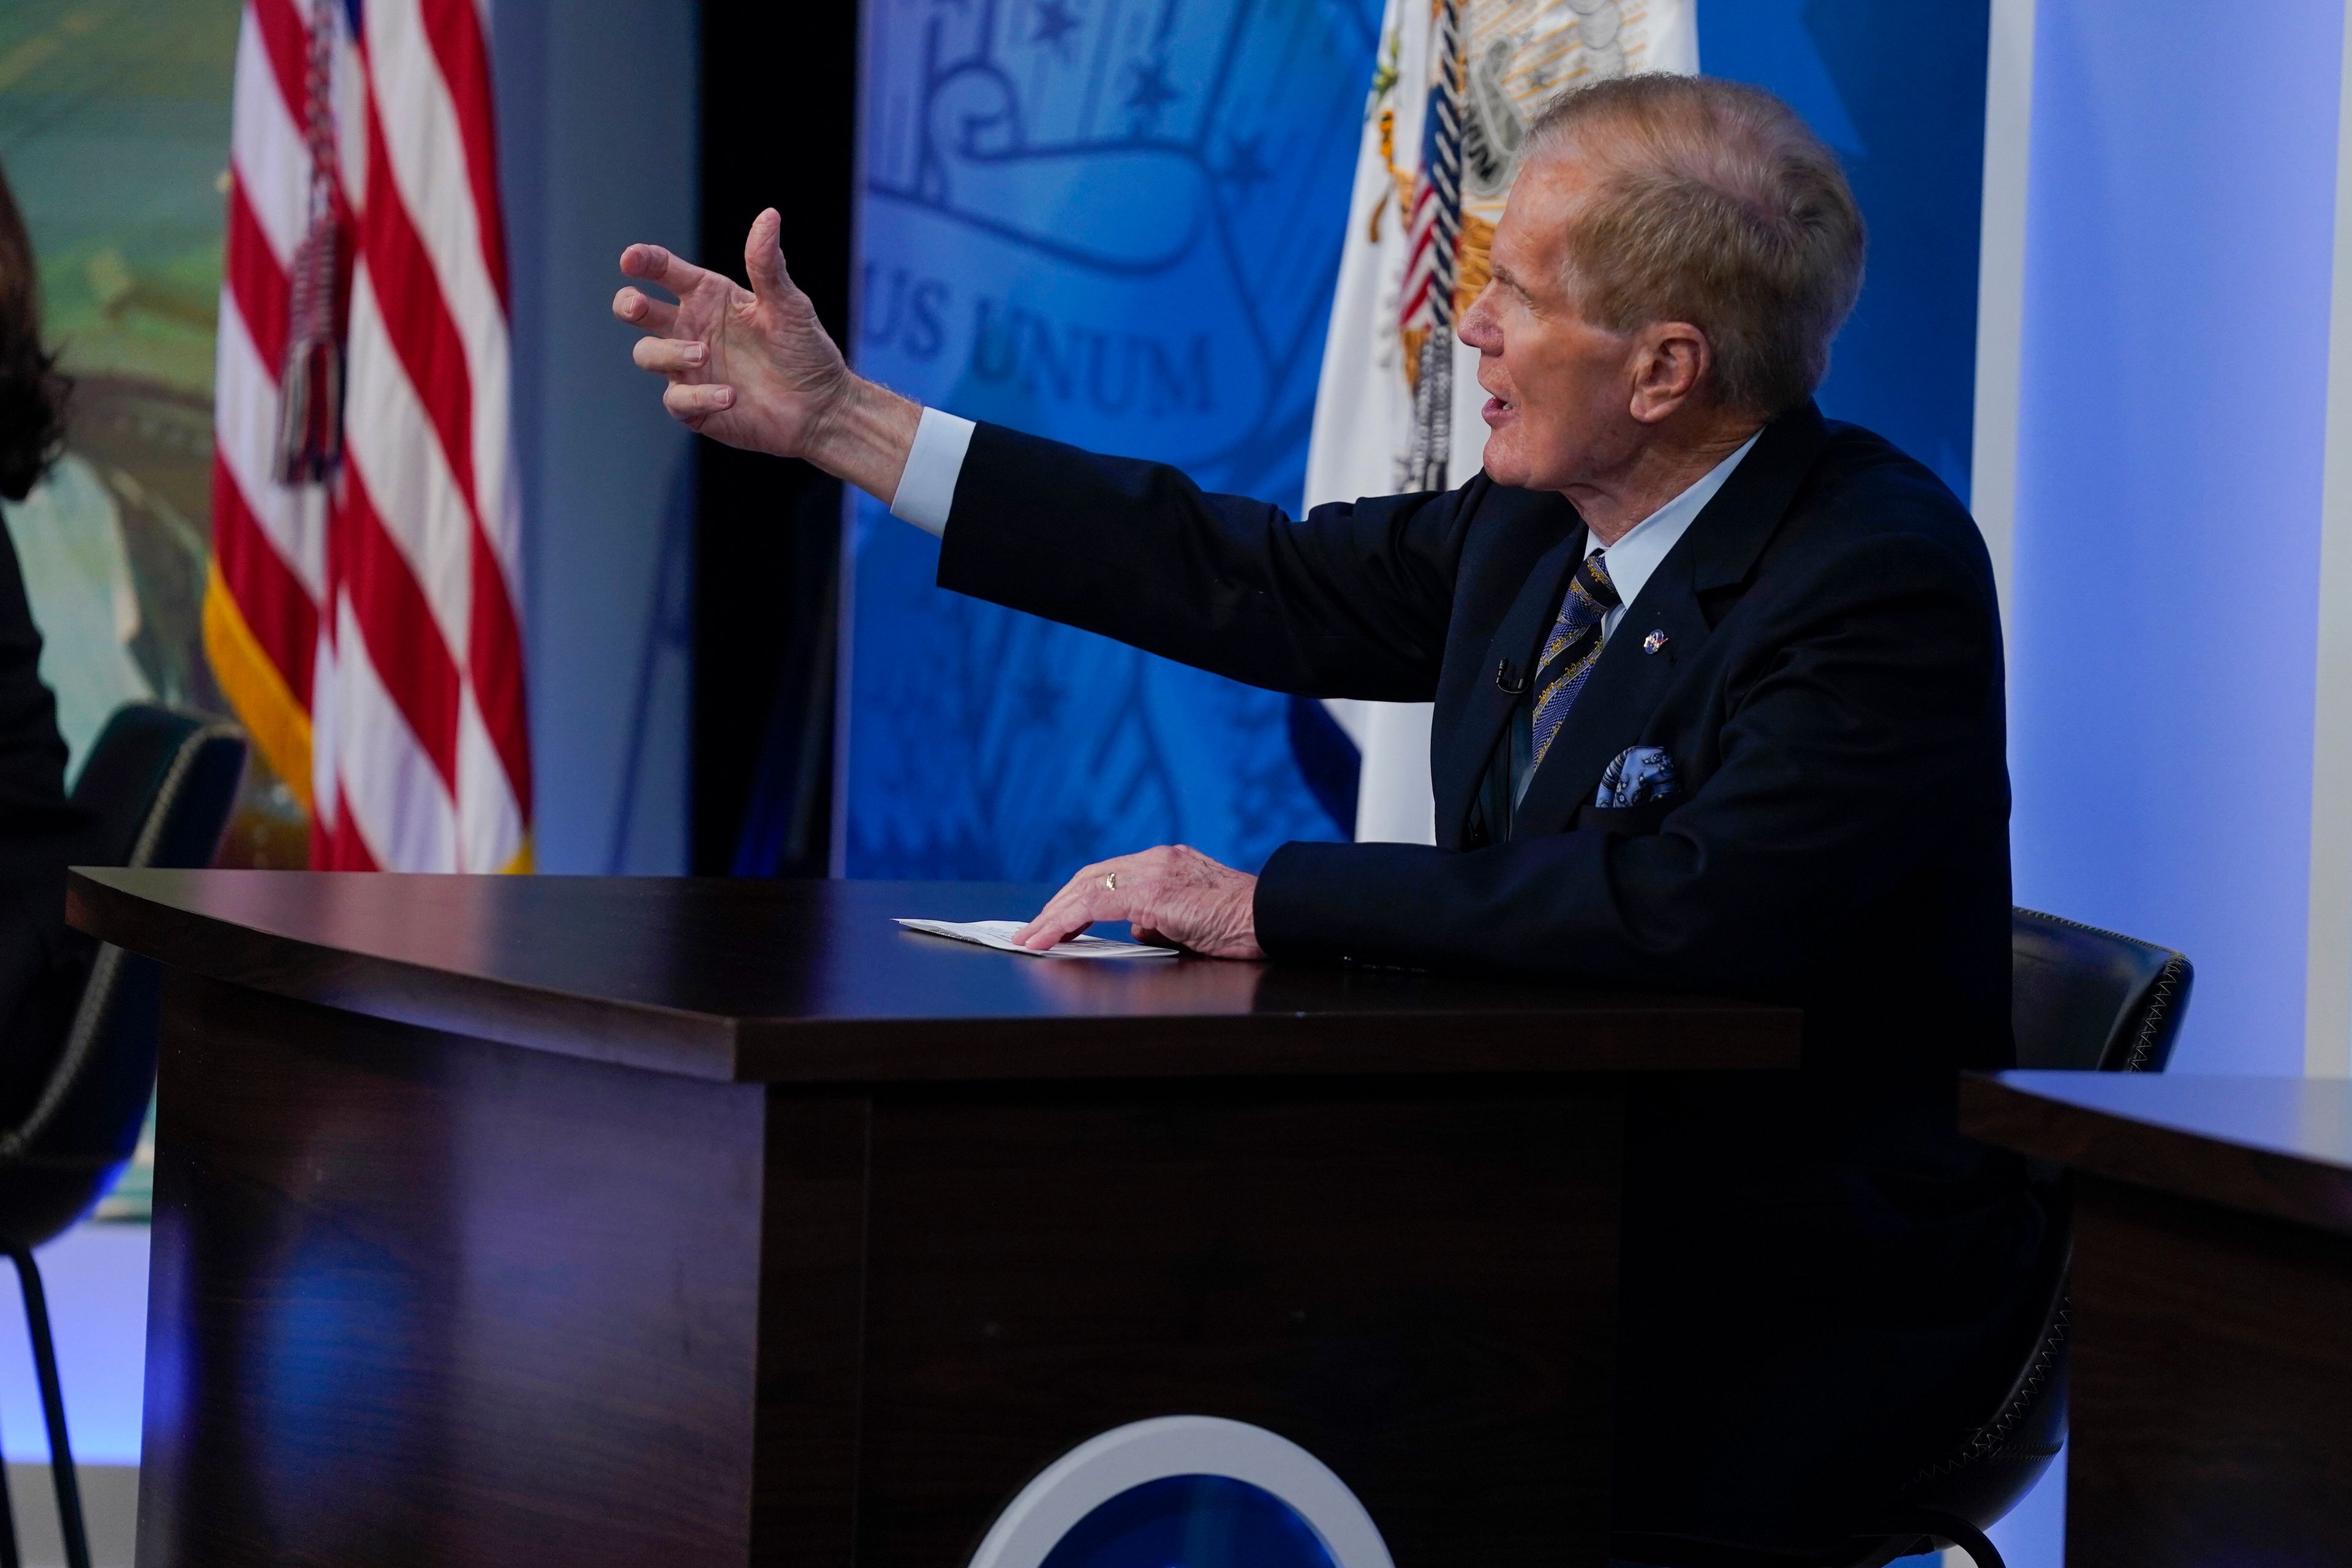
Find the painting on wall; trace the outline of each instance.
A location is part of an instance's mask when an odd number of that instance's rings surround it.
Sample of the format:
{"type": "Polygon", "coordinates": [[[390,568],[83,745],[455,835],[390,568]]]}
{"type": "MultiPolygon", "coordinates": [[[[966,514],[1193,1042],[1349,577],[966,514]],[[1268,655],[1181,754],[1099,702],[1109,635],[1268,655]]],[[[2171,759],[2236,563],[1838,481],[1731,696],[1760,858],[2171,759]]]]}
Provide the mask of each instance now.
{"type": "MultiPolygon", "coordinates": [[[[77,768],[108,714],[124,701],[147,698],[209,712],[226,711],[203,655],[200,614],[209,558],[214,355],[239,0],[12,0],[0,9],[0,162],[24,214],[38,259],[46,332],[74,384],[64,456],[47,481],[4,514],[45,642],[41,675],[58,697],[59,724],[77,768]]],[[[274,779],[250,778],[223,856],[225,864],[300,865],[308,834],[299,804],[274,779]]]]}

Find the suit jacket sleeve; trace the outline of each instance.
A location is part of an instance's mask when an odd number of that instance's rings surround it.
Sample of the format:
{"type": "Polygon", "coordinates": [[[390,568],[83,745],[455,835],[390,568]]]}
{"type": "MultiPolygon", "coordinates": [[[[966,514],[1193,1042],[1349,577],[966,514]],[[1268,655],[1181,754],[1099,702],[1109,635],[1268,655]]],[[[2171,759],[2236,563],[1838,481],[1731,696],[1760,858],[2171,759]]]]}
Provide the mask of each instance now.
{"type": "Polygon", "coordinates": [[[1989,588],[1949,547],[1915,534],[1887,533],[1855,541],[1812,572],[1779,584],[1744,639],[1755,650],[1729,668],[1718,767],[1648,836],[1584,828],[1458,853],[1403,845],[1288,844],[1266,864],[1255,898],[1258,938],[1271,955],[1495,969],[1574,982],[1714,988],[1766,997],[1783,993],[1826,923],[1851,921],[1990,805],[2006,814],[2006,779],[1998,763],[2001,665],[1989,588]]]}
{"type": "Polygon", "coordinates": [[[1099,456],[982,423],[973,433],[941,542],[939,585],[1082,628],[1250,684],[1307,696],[1429,701],[1435,692],[1465,518],[1484,477],[1461,490],[1321,506],[1296,522],[1265,502],[1206,492],[1168,465],[1099,456]]]}

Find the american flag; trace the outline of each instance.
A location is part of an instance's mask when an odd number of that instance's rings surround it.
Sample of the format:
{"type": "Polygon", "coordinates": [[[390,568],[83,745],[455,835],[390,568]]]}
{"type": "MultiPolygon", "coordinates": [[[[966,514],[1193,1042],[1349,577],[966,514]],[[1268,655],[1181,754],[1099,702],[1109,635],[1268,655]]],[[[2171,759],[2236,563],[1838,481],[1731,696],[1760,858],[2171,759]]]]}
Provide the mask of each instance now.
{"type": "Polygon", "coordinates": [[[496,167],[485,0],[247,0],[236,69],[226,265],[218,337],[213,569],[205,610],[205,644],[222,687],[267,759],[310,811],[315,868],[487,871],[529,868],[530,781],[520,622],[520,512],[510,457],[508,283],[496,167]]]}

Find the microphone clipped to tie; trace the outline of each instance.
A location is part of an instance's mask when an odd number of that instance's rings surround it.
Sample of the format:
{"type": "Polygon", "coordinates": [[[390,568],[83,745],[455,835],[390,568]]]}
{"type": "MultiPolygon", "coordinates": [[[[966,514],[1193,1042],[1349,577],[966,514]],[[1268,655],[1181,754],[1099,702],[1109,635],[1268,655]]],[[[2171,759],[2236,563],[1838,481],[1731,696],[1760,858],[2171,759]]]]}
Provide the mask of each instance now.
{"type": "Polygon", "coordinates": [[[1528,688],[1528,677],[1517,672],[1512,660],[1506,657],[1499,661],[1494,676],[1495,684],[1504,694],[1515,697],[1525,694],[1528,688]]]}

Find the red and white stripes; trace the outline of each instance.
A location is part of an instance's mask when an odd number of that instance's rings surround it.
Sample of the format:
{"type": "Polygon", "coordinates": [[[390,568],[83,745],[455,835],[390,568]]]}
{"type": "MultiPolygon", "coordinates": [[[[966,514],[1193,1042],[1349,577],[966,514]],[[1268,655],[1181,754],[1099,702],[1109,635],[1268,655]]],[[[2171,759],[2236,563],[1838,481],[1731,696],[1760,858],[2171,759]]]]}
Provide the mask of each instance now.
{"type": "Polygon", "coordinates": [[[344,466],[330,487],[286,488],[269,478],[291,259],[307,221],[310,167],[301,133],[310,8],[300,0],[247,0],[238,63],[216,413],[215,574],[207,600],[206,639],[224,687],[282,777],[309,798],[315,867],[491,871],[528,865],[530,786],[518,601],[520,543],[509,435],[508,302],[484,19],[477,0],[328,0],[338,37],[335,92],[340,209],[351,245],[344,466]]]}

